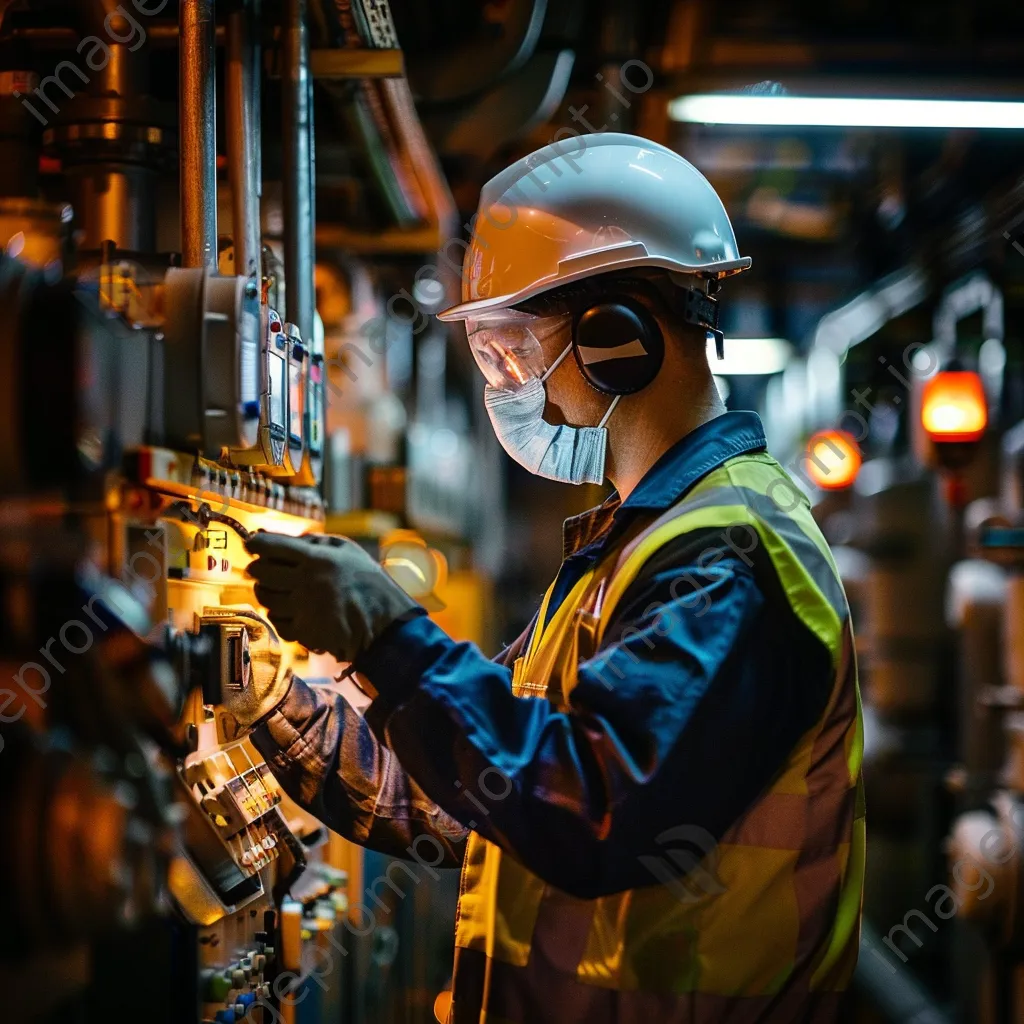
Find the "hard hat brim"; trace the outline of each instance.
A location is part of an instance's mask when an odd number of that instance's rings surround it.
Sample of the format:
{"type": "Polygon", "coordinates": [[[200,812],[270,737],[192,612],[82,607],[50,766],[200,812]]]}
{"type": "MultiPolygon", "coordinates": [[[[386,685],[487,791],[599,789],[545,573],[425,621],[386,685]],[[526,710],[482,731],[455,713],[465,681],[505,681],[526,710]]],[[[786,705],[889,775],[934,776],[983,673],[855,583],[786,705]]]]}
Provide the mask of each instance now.
{"type": "Polygon", "coordinates": [[[748,257],[708,264],[688,266],[673,260],[646,256],[619,260],[607,263],[596,270],[591,266],[574,272],[559,274],[536,282],[529,287],[516,292],[457,304],[437,314],[438,319],[444,322],[455,322],[478,316],[482,313],[509,307],[570,283],[600,274],[646,267],[684,274],[706,274],[721,278],[738,274],[750,269],[753,260],[748,257]]]}

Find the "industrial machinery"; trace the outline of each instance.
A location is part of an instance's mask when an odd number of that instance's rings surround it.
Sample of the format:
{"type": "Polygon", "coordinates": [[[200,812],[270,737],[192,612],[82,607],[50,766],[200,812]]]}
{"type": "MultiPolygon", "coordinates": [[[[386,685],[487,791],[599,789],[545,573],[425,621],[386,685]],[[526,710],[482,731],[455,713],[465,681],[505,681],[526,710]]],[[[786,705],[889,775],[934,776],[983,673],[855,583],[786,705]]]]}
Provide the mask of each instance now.
{"type": "Polygon", "coordinates": [[[280,639],[254,599],[243,540],[261,528],[296,534],[324,530],[325,350],[315,308],[312,85],[307,4],[294,0],[264,20],[255,1],[215,7],[211,0],[125,5],[105,2],[1,6],[3,130],[8,153],[0,191],[0,286],[4,307],[0,554],[0,657],[12,682],[0,694],[0,817],[5,838],[1,873],[6,923],[0,967],[5,986],[4,1020],[126,1020],[140,1008],[155,1022],[353,1020],[346,959],[368,941],[347,931],[347,881],[361,872],[360,855],[289,801],[236,721],[219,708],[225,689],[246,687],[255,673],[293,673],[330,685],[340,666],[280,639]],[[281,240],[266,239],[261,211],[265,67],[280,80],[281,240]],[[167,226],[161,190],[179,165],[180,236],[167,226]],[[180,72],[178,114],[156,79],[176,50],[180,72]],[[218,184],[218,107],[226,125],[226,188],[218,184]],[[230,201],[230,231],[217,230],[220,195],[230,201]],[[218,54],[223,68],[223,102],[218,103],[218,54]],[[41,70],[57,56],[53,77],[41,70]]]}
{"type": "Polygon", "coordinates": [[[128,332],[113,329],[97,305],[67,280],[48,280],[46,273],[4,255],[0,271],[11,328],[3,343],[5,428],[4,515],[0,531],[0,576],[5,605],[0,649],[8,685],[3,691],[0,774],[4,843],[2,881],[8,922],[2,959],[5,990],[12,994],[6,1010],[15,1020],[50,1011],[76,995],[89,978],[97,945],[126,928],[142,928],[166,908],[168,868],[178,850],[179,805],[174,801],[175,758],[185,752],[177,730],[184,697],[168,651],[157,642],[144,593],[111,576],[102,539],[107,531],[108,478],[120,464],[121,451],[105,375],[124,353],[128,332]],[[36,344],[40,329],[49,344],[36,344]]]}
{"type": "Polygon", "coordinates": [[[822,318],[807,365],[839,357],[851,402],[833,407],[826,420],[810,407],[810,440],[792,468],[815,498],[815,512],[830,540],[853,609],[865,716],[864,761],[870,828],[861,951],[851,1012],[872,1019],[1008,1024],[1021,1019],[1020,858],[1020,645],[1022,625],[1017,579],[1020,572],[1022,407],[1011,389],[1012,326],[1020,308],[1004,309],[1003,292],[988,273],[955,265],[906,268],[822,318]]]}
{"type": "Polygon", "coordinates": [[[1024,507],[1022,503],[1024,424],[1019,424],[1002,437],[1002,481],[997,495],[974,502],[967,510],[967,540],[972,558],[958,564],[951,575],[949,593],[952,624],[960,633],[962,650],[961,703],[964,713],[961,775],[958,779],[962,812],[954,823],[948,849],[952,886],[958,897],[958,914],[975,927],[988,952],[978,976],[980,1019],[988,1024],[1012,1018],[1022,1004],[1022,964],[1021,873],[1024,868],[1024,785],[1021,756],[1022,665],[1024,552],[1024,507]]]}
{"type": "MultiPolygon", "coordinates": [[[[366,873],[387,872],[388,862],[332,835],[284,794],[246,733],[221,706],[224,694],[259,675],[296,673],[315,685],[345,688],[341,665],[280,638],[254,597],[244,540],[260,528],[296,535],[332,528],[359,539],[393,571],[453,634],[481,641],[484,586],[469,557],[469,535],[485,518],[473,504],[493,485],[469,472],[474,450],[465,409],[453,431],[446,416],[443,336],[413,355],[414,329],[385,299],[401,287],[341,252],[380,241],[349,193],[359,173],[374,180],[395,223],[385,240],[396,252],[429,254],[454,227],[454,203],[416,114],[386,2],[84,0],[0,1],[0,287],[6,326],[0,345],[0,596],[0,659],[6,671],[0,702],[0,886],[6,926],[0,948],[3,1021],[124,1021],[141,1013],[158,1024],[399,1021],[429,1008],[448,976],[455,879],[386,906],[380,901],[369,928],[358,910],[366,873]],[[318,226],[314,120],[319,109],[345,126],[358,173],[330,176],[323,190],[342,229],[318,226]],[[406,368],[432,354],[433,371],[420,374],[409,423],[394,390],[412,384],[406,368]]],[[[442,302],[445,289],[427,265],[416,303],[442,302]]]]}

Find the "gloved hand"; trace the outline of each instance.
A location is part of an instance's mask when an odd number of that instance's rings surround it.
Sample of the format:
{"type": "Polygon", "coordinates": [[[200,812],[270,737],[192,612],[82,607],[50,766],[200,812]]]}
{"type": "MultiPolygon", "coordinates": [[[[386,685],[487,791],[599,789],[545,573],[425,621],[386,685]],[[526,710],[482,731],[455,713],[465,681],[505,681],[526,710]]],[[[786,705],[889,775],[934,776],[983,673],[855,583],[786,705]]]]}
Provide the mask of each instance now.
{"type": "Polygon", "coordinates": [[[279,638],[270,624],[260,616],[250,612],[240,612],[237,617],[244,620],[248,639],[244,658],[246,666],[240,685],[226,682],[222,689],[222,705],[244,728],[251,728],[254,724],[274,711],[287,696],[293,677],[284,659],[284,650],[279,638]]]}
{"type": "Polygon", "coordinates": [[[283,702],[289,691],[293,677],[291,670],[279,673],[253,661],[249,685],[241,690],[226,690],[223,695],[223,707],[245,728],[250,728],[263,718],[268,716],[283,702]]]}
{"type": "Polygon", "coordinates": [[[367,650],[375,639],[393,622],[416,613],[419,607],[358,544],[339,536],[310,535],[296,538],[261,531],[248,540],[246,547],[256,558],[247,571],[257,581],[256,597],[269,612],[270,618],[283,638],[301,643],[311,650],[328,652],[340,661],[350,662],[367,650]]]}

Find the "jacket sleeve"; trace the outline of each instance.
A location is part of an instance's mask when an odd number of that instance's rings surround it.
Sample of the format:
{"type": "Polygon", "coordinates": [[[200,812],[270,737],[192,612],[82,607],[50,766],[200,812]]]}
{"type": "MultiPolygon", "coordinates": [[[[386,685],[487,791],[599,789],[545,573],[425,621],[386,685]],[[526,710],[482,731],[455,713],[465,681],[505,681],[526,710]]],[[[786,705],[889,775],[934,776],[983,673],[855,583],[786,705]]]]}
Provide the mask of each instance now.
{"type": "Polygon", "coordinates": [[[773,620],[751,567],[732,553],[710,565],[677,561],[638,580],[621,601],[601,649],[579,668],[569,707],[560,711],[544,700],[515,698],[509,668],[487,661],[473,645],[455,643],[425,617],[392,626],[357,663],[379,693],[366,718],[429,796],[459,822],[510,852],[542,879],[575,896],[591,898],[661,881],[651,870],[668,829],[717,841],[769,783],[803,733],[815,723],[828,698],[830,675],[827,660],[804,664],[804,647],[785,638],[786,624],[773,620]]]}

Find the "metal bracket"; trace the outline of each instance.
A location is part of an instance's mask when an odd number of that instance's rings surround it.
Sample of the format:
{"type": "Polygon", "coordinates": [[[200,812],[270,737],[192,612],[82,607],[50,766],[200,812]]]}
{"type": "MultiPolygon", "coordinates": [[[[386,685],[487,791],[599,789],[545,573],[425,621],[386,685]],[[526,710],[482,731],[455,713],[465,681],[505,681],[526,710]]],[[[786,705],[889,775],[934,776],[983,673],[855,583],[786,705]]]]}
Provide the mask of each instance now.
{"type": "Polygon", "coordinates": [[[331,80],[390,78],[400,78],[405,76],[404,54],[400,49],[332,49],[328,50],[312,50],[310,54],[311,73],[314,79],[331,80]]]}
{"type": "MultiPolygon", "coordinates": [[[[361,48],[357,49],[314,49],[310,51],[310,70],[314,80],[329,81],[341,81],[406,77],[404,55],[402,49],[383,49],[361,48]]],[[[267,55],[267,73],[270,78],[280,77],[280,55],[272,52],[267,55]]]]}

